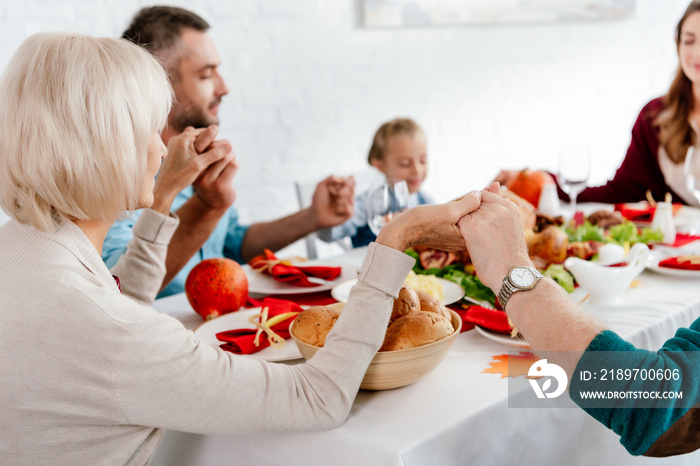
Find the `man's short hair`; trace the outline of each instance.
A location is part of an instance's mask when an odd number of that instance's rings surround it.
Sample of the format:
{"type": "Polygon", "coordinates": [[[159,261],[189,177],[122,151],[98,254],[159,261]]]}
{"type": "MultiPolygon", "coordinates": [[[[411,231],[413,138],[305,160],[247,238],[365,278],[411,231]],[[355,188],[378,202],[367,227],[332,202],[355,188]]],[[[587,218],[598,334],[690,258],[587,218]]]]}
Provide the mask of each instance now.
{"type": "Polygon", "coordinates": [[[122,37],[144,47],[151,53],[162,58],[178,44],[183,29],[190,28],[204,33],[211,27],[205,20],[196,14],[183,8],[168,6],[153,6],[143,8],[136,13],[127,29],[123,32],[122,37]]]}
{"type": "Polygon", "coordinates": [[[136,209],[146,179],[147,153],[150,138],[165,126],[172,99],[172,92],[165,71],[149,53],[127,41],[110,38],[97,38],[71,33],[39,33],[27,38],[14,54],[0,79],[0,206],[19,223],[28,223],[41,230],[49,231],[66,219],[97,219],[111,222],[123,211],[136,209]]]}

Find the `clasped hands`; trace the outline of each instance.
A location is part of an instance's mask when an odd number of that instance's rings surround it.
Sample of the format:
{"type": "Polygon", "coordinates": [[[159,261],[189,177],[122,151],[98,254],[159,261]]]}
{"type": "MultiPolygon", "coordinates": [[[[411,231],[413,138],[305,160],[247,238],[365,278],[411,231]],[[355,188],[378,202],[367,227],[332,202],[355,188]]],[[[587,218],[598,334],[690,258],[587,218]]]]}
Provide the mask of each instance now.
{"type": "Polygon", "coordinates": [[[233,179],[238,170],[238,165],[230,144],[227,140],[215,140],[219,130],[215,124],[208,127],[196,129],[188,127],[180,134],[171,138],[168,142],[168,152],[159,171],[154,190],[154,209],[167,214],[176,195],[188,186],[193,185],[196,194],[203,203],[212,208],[227,209],[235,199],[235,189],[233,185],[233,179]]]}
{"type": "Polygon", "coordinates": [[[480,280],[491,289],[498,289],[503,278],[511,267],[517,265],[531,265],[517,207],[513,202],[500,196],[499,183],[492,183],[489,187],[481,191],[473,191],[458,200],[446,204],[418,206],[397,216],[382,229],[377,239],[378,243],[403,251],[407,248],[419,244],[446,251],[457,251],[467,249],[480,280]]]}
{"type": "Polygon", "coordinates": [[[353,214],[354,204],[354,195],[355,179],[351,176],[346,178],[333,176],[329,176],[318,184],[314,192],[309,210],[311,214],[311,219],[314,229],[326,228],[338,225],[350,218],[353,214]]]}

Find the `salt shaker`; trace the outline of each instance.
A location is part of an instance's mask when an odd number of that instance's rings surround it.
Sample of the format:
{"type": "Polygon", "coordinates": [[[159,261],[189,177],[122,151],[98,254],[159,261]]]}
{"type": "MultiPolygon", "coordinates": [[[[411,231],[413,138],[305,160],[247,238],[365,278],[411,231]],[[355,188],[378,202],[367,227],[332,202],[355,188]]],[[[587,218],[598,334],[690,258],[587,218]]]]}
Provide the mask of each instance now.
{"type": "Polygon", "coordinates": [[[557,193],[557,187],[555,183],[545,183],[542,187],[538,203],[538,212],[549,217],[558,217],[560,209],[559,199],[557,193]]]}
{"type": "Polygon", "coordinates": [[[658,230],[662,233],[663,237],[662,243],[672,245],[675,243],[676,235],[676,231],[673,218],[672,204],[667,202],[657,202],[654,216],[652,221],[651,228],[658,230]]]}

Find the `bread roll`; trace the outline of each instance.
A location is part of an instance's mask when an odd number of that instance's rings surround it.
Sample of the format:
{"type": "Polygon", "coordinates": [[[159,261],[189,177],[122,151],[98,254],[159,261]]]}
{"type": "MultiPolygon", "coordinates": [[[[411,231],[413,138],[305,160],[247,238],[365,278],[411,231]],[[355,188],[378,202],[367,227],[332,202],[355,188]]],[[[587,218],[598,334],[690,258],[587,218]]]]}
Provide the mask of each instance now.
{"type": "Polygon", "coordinates": [[[439,340],[451,335],[454,331],[451,321],[446,319],[437,313],[429,312],[412,312],[399,318],[391,324],[387,330],[383,344],[379,351],[392,351],[422,346],[439,340]]]}
{"type": "Polygon", "coordinates": [[[339,315],[339,309],[326,306],[315,306],[307,309],[301,312],[294,321],[292,330],[295,337],[304,342],[319,347],[323,347],[328,333],[333,327],[339,315]]]}
{"type": "Polygon", "coordinates": [[[420,301],[417,292],[411,287],[405,284],[404,285],[399,292],[398,297],[394,302],[390,322],[394,321],[400,317],[411,312],[416,312],[420,310],[420,301]]]}
{"type": "Polygon", "coordinates": [[[451,315],[448,309],[443,305],[435,298],[429,294],[423,291],[417,290],[417,294],[419,299],[420,309],[421,311],[434,313],[440,315],[445,318],[449,321],[451,321],[451,315]]]}

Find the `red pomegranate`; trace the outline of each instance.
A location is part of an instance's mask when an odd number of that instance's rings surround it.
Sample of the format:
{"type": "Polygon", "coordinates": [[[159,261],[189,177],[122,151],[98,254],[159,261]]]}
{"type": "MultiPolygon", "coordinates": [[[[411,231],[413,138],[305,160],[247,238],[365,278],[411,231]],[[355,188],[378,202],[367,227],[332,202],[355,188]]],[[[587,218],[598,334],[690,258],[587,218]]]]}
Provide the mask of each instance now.
{"type": "Polygon", "coordinates": [[[185,291],[192,308],[207,321],[224,314],[237,311],[244,305],[248,297],[248,280],[241,266],[233,260],[225,258],[214,258],[204,260],[198,264],[190,271],[185,284],[185,291]]]}

